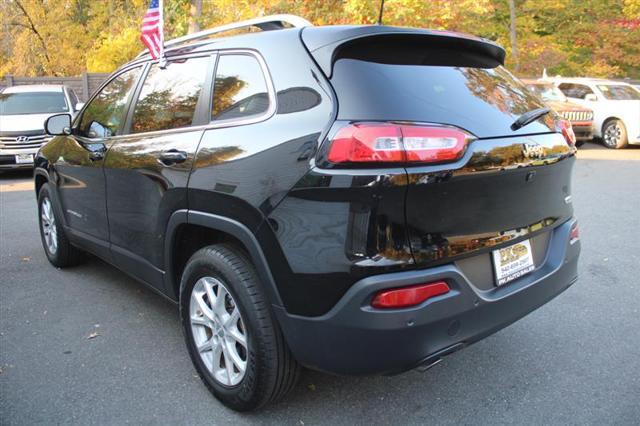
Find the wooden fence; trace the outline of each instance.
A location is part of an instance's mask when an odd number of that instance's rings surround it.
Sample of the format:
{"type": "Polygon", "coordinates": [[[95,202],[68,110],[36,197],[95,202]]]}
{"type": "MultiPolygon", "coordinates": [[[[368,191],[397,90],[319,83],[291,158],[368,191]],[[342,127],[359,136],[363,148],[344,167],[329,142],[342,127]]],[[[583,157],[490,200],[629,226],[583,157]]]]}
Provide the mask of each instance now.
{"type": "Polygon", "coordinates": [[[40,84],[62,84],[74,90],[76,94],[81,101],[86,102],[90,96],[103,82],[107,78],[109,74],[105,73],[84,73],[80,76],[74,77],[18,77],[7,75],[0,81],[0,85],[5,87],[10,86],[40,84]]]}

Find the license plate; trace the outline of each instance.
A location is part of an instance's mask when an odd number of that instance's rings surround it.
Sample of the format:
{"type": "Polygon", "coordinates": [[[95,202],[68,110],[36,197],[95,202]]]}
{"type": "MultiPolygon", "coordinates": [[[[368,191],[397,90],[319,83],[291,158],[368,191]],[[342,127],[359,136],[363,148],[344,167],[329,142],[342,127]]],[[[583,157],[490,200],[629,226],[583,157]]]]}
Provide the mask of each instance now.
{"type": "Polygon", "coordinates": [[[492,252],[493,256],[496,279],[497,286],[501,286],[526,274],[532,271],[535,267],[532,255],[531,245],[529,240],[525,240],[512,245],[492,252]]]}
{"type": "Polygon", "coordinates": [[[16,155],[15,156],[15,160],[16,164],[23,164],[32,163],[34,162],[34,158],[33,154],[18,154],[16,155]]]}

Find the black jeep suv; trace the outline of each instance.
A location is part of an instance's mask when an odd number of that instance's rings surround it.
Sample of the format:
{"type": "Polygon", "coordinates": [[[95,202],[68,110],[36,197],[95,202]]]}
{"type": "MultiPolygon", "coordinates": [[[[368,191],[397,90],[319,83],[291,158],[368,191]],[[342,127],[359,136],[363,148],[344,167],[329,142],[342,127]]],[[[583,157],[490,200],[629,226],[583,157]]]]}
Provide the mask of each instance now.
{"type": "Polygon", "coordinates": [[[60,268],[77,263],[83,250],[99,256],[179,304],[187,347],[201,379],[222,402],[236,410],[250,410],[283,397],[294,385],[301,366],[339,374],[390,374],[436,364],[441,358],[499,330],[552,299],[576,281],[580,244],[571,202],[571,175],[576,153],[571,127],[549,110],[502,66],[506,52],[491,41],[457,33],[380,26],[292,27],[281,18],[252,21],[264,31],[222,38],[207,38],[213,30],[168,43],[165,61],[154,61],[145,53],[115,72],[74,119],[64,113],[48,119],[47,130],[56,137],[38,152],[35,175],[42,240],[49,261],[60,268]]]}

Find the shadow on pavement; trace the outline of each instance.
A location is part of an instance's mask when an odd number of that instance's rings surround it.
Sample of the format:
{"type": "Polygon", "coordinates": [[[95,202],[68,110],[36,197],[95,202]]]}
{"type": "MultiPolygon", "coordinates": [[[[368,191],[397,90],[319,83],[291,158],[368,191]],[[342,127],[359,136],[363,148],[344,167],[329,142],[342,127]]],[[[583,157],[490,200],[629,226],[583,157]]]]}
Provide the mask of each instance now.
{"type": "Polygon", "coordinates": [[[30,191],[34,189],[33,182],[33,169],[20,169],[18,170],[0,170],[0,192],[30,191]]]}

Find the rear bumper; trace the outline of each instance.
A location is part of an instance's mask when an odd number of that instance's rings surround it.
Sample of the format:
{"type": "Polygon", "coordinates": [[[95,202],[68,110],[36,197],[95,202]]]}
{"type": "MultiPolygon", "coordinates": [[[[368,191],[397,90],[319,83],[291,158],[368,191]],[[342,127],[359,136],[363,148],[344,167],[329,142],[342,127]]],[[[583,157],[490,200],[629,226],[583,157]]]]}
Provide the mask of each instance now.
{"type": "Polygon", "coordinates": [[[435,362],[441,357],[481,339],[507,326],[555,297],[576,281],[580,242],[569,244],[569,232],[576,220],[571,220],[553,230],[544,262],[531,273],[503,287],[483,291],[473,285],[461,271],[452,264],[423,270],[380,275],[367,278],[355,283],[332,310],[320,317],[304,317],[287,314],[283,308],[274,308],[289,345],[298,361],[309,368],[340,374],[365,374],[396,373],[435,362]],[[376,291],[390,287],[428,282],[445,279],[452,289],[449,293],[429,300],[415,308],[384,311],[370,308],[370,300],[376,291]]]}

